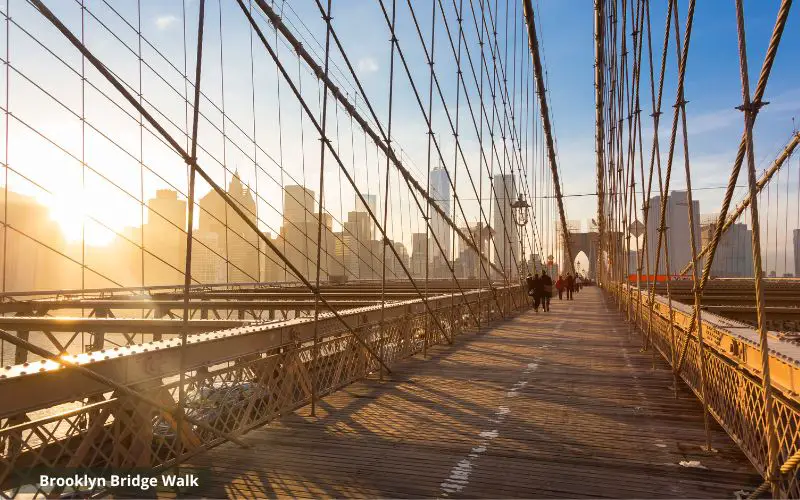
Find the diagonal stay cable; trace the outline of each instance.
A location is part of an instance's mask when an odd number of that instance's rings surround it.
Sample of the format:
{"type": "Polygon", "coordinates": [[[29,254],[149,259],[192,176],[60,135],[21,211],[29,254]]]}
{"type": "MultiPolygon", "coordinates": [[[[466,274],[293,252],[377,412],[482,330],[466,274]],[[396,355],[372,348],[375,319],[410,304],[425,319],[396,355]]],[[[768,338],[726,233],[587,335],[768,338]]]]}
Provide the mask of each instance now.
{"type": "Polygon", "coordinates": [[[290,261],[244,212],[244,211],[211,177],[159,123],[110,72],[100,60],[83,44],[75,36],[51,10],[40,0],[29,0],[45,18],[53,24],[92,64],[128,101],[170,144],[188,165],[194,164],[196,171],[233,210],[265,243],[286,265],[311,292],[318,296],[320,301],[331,310],[332,314],[341,322],[360,344],[390,372],[384,362],[366,342],[354,330],[309,281],[302,274],[290,261]]]}
{"type": "MultiPolygon", "coordinates": [[[[359,189],[352,175],[346,168],[339,155],[331,143],[324,134],[319,123],[298,89],[280,61],[273,49],[255,20],[247,9],[242,0],[236,0],[242,11],[248,19],[278,68],[295,95],[312,124],[323,137],[322,141],[326,144],[332,156],[354,190],[376,227],[383,237],[383,244],[389,247],[418,295],[423,299],[423,303],[428,313],[435,317],[434,313],[412,276],[406,265],[394,245],[391,244],[384,227],[378,219],[359,189]]],[[[438,319],[435,323],[443,336],[452,344],[452,339],[447,335],[438,319]]],[[[309,288],[318,293],[306,279],[302,278],[309,288]]],[[[375,354],[383,366],[388,369],[383,363],[379,355],[375,354]]],[[[264,0],[257,0],[260,7],[264,0]]],[[[327,302],[320,296],[321,300],[328,306],[327,302]]],[[[329,88],[332,94],[334,89],[329,88]]]]}
{"type": "Polygon", "coordinates": [[[534,65],[534,72],[540,104],[540,111],[542,118],[542,126],[544,130],[551,172],[558,208],[565,248],[573,275],[575,274],[574,261],[570,244],[570,239],[561,190],[561,182],[559,176],[554,147],[547,101],[544,84],[534,17],[531,0],[523,0],[524,13],[528,26],[530,48],[534,65]]]}
{"type": "MultiPolygon", "coordinates": [[[[727,211],[746,152],[746,134],[743,133],[725,196],[715,232],[707,253],[711,254],[706,260],[699,286],[702,291],[709,278],[711,266],[716,248],[714,241],[718,244],[722,233],[722,228],[725,224],[727,211]]],[[[792,2],[791,0],[784,0],[779,10],[769,45],[762,67],[759,79],[751,103],[761,103],[782,36],[788,16],[788,12],[792,2]]],[[[688,340],[694,330],[696,321],[691,321],[690,328],[676,368],[677,373],[681,372],[688,347],[688,340]]],[[[702,252],[697,257],[704,256],[702,252]]],[[[754,122],[757,114],[753,118],[754,122]]]]}
{"type": "MultiPolygon", "coordinates": [[[[381,139],[378,135],[333,82],[328,81],[327,84],[332,94],[356,121],[372,140],[385,154],[389,156],[402,175],[425,200],[430,202],[432,207],[459,236],[463,240],[475,251],[480,251],[449,216],[411,174],[392,149],[386,147],[385,141],[381,139]]],[[[322,80],[326,79],[324,72],[298,41],[291,34],[271,7],[263,0],[255,0],[268,17],[270,22],[280,30],[303,60],[311,67],[316,77],[322,80]]],[[[489,262],[490,266],[496,270],[499,274],[503,274],[501,269],[489,262]]],[[[341,49],[335,34],[333,39],[341,49]]]]}
{"type": "MultiPolygon", "coordinates": [[[[705,262],[701,284],[701,288],[705,286],[708,278],[716,249],[723,233],[727,215],[746,152],[746,137],[743,131],[729,180],[728,185],[721,209],[718,217],[715,231],[711,241],[704,247],[698,255],[698,259],[710,254],[709,258],[705,262]]],[[[779,10],[765,58],[752,101],[754,103],[761,103],[782,36],[791,6],[793,0],[783,0],[779,10]]],[[[688,264],[681,270],[680,275],[686,274],[692,264],[688,264]]]]}
{"type": "MultiPolygon", "coordinates": [[[[331,93],[371,139],[393,162],[403,177],[407,185],[415,187],[410,191],[418,208],[422,211],[422,205],[414,191],[420,192],[425,200],[441,215],[445,214],[443,218],[465,242],[477,252],[477,246],[474,241],[474,236],[470,232],[471,242],[455,225],[427,192],[413,178],[400,161],[389,144],[387,135],[384,131],[356,73],[334,29],[332,27],[331,35],[359,89],[383,139],[379,137],[366,121],[349,102],[334,83],[329,80],[326,83],[331,93]]],[[[297,54],[309,65],[320,80],[328,80],[323,71],[294,36],[282,22],[279,16],[262,0],[256,0],[271,22],[284,36],[294,48],[297,54]]],[[[441,252],[442,248],[434,232],[434,239],[441,252]]],[[[452,274],[455,268],[448,263],[452,274]]],[[[322,8],[318,0],[318,8],[322,8]]]]}

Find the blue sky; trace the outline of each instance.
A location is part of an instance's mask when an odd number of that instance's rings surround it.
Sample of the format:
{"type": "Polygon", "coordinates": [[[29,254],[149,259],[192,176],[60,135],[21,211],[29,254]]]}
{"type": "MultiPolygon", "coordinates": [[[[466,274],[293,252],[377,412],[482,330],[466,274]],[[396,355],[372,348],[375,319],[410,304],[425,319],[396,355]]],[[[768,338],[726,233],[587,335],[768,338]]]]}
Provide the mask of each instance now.
{"type": "MultiPolygon", "coordinates": [[[[708,0],[697,2],[687,70],[686,89],[690,152],[693,166],[693,188],[726,184],[743,126],[743,114],[733,108],[741,103],[741,86],[735,25],[735,5],[733,1],[708,0]]],[[[593,59],[591,34],[592,14],[585,2],[541,1],[543,33],[551,80],[550,91],[564,171],[591,174],[592,167],[594,114],[591,84],[593,59]],[[568,29],[558,29],[562,26],[572,26],[568,29]]],[[[792,117],[800,118],[800,70],[793,60],[800,46],[800,12],[796,8],[790,14],[765,97],[770,103],[759,116],[756,128],[756,157],[759,167],[764,168],[786,142],[792,130],[792,117]]],[[[751,89],[754,89],[776,17],[779,1],[747,1],[745,7],[751,89]]],[[[666,2],[651,2],[654,58],[659,57],[665,22],[666,2]]],[[[675,101],[675,62],[673,45],[669,50],[668,72],[663,106],[666,111],[675,101]]],[[[716,212],[722,196],[721,190],[696,192],[703,213],[716,212]]],[[[584,217],[594,208],[591,204],[569,200],[570,217],[584,217]]],[[[592,179],[579,183],[565,183],[566,193],[593,191],[592,179]]],[[[682,158],[677,157],[675,165],[680,167],[672,185],[678,188],[685,187],[682,158]]],[[[651,111],[649,85],[642,90],[643,108],[649,115],[651,111]]],[[[688,2],[679,3],[680,19],[685,20],[688,2]]],[[[645,137],[652,140],[652,127],[646,127],[645,137]]],[[[661,132],[669,129],[669,123],[662,120],[661,132]]]]}
{"type": "MultiPolygon", "coordinates": [[[[186,166],[146,128],[141,140],[133,111],[88,67],[85,98],[81,98],[80,57],[24,0],[11,0],[10,57],[12,68],[10,80],[9,110],[29,127],[11,120],[9,162],[30,179],[9,176],[13,188],[45,198],[68,220],[75,206],[115,227],[141,225],[140,203],[165,186],[186,193],[186,166]],[[85,134],[85,160],[93,171],[81,176],[81,135],[85,134]],[[81,102],[87,122],[97,129],[81,133],[81,102]],[[46,133],[50,143],[30,130],[46,133]]],[[[271,59],[252,33],[235,0],[208,0],[200,134],[200,161],[221,184],[235,171],[258,192],[261,226],[274,233],[280,224],[281,184],[302,183],[319,192],[319,139],[271,59]],[[227,141],[221,135],[224,106],[227,141]]],[[[139,13],[134,2],[87,0],[82,32],[89,47],[136,92],[139,87],[138,37],[134,27],[143,27],[141,89],[147,107],[157,113],[170,132],[186,141],[187,108],[183,100],[191,94],[192,75],[186,81],[181,74],[184,68],[193,74],[198,0],[142,0],[139,13]]],[[[733,0],[705,0],[697,2],[686,84],[689,136],[694,188],[725,185],[742,130],[741,99],[733,0]]],[[[565,194],[591,193],[595,190],[592,2],[588,0],[540,0],[536,3],[548,79],[548,91],[565,194]]],[[[333,24],[385,129],[388,108],[390,34],[377,0],[334,0],[333,24]]],[[[408,191],[391,170],[389,190],[384,186],[385,160],[350,123],[342,109],[330,109],[329,130],[339,130],[335,143],[346,167],[362,190],[390,202],[390,237],[410,243],[410,234],[425,227],[408,191]]],[[[800,48],[800,13],[796,6],[790,15],[766,93],[767,106],[759,116],[756,131],[756,157],[759,169],[765,168],[790,137],[793,116],[800,118],[800,70],[793,59],[800,48]]],[[[409,168],[424,186],[428,159],[428,130],[401,64],[396,58],[392,134],[409,168]]],[[[434,60],[447,108],[434,95],[432,126],[448,170],[455,175],[455,143],[446,116],[455,117],[456,65],[438,9],[434,60]]],[[[520,2],[497,0],[499,49],[516,55],[508,60],[509,86],[518,107],[530,97],[530,60],[524,40],[520,2]]],[[[751,83],[754,88],[775,19],[779,1],[745,1],[751,83]]],[[[325,29],[314,1],[272,2],[308,49],[320,60],[325,29]]],[[[406,1],[397,0],[397,35],[425,107],[428,94],[428,68],[406,1]]],[[[485,196],[489,193],[487,168],[495,175],[508,167],[501,162],[482,166],[477,139],[462,92],[459,106],[461,144],[470,174],[485,196]]],[[[317,117],[320,109],[320,88],[313,76],[275,35],[262,17],[255,16],[317,117]]],[[[355,195],[329,158],[325,179],[327,190],[325,205],[339,224],[355,204],[355,195]]],[[[457,185],[467,220],[474,222],[480,212],[460,158],[457,185]]],[[[81,9],[78,1],[47,2],[75,34],[81,33],[81,9]]],[[[566,200],[567,218],[585,220],[595,217],[595,197],[571,197],[566,200]]],[[[652,1],[653,56],[658,59],[663,36],[666,1],[652,1]]],[[[673,45],[669,51],[663,109],[667,112],[675,101],[675,58],[673,45]]],[[[430,44],[431,3],[426,0],[412,1],[426,43],[430,44]]],[[[697,190],[703,214],[717,211],[723,190],[697,190]]],[[[334,52],[332,72],[346,92],[354,89],[341,57],[334,52]]],[[[465,15],[465,35],[477,62],[477,36],[469,13],[465,15]]],[[[673,188],[683,188],[683,159],[676,153],[673,188]]],[[[477,120],[477,91],[466,65],[464,75],[477,120]]],[[[539,222],[552,230],[555,211],[536,210],[539,222]]],[[[443,0],[450,28],[455,30],[455,0],[443,0]]],[[[642,92],[644,115],[650,114],[649,81],[644,78],[642,92]]],[[[652,128],[644,122],[645,151],[649,151],[652,128]]],[[[683,29],[688,1],[678,1],[683,29]]],[[[481,0],[464,0],[464,9],[478,8],[481,0]]],[[[789,197],[796,204],[797,184],[789,185],[789,197]]],[[[534,125],[521,131],[532,144],[534,125]]],[[[798,167],[793,163],[789,174],[796,178],[798,167]]],[[[669,125],[662,123],[662,145],[669,125]]],[[[359,100],[359,109],[368,116],[365,105],[359,100]]],[[[210,188],[200,183],[200,195],[210,188]]]]}

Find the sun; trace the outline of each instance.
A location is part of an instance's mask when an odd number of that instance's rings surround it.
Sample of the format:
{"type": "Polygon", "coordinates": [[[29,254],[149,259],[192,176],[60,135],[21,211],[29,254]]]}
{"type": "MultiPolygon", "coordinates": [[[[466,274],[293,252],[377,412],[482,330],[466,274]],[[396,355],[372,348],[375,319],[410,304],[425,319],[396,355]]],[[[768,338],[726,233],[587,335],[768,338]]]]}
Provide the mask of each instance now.
{"type": "Polygon", "coordinates": [[[73,194],[54,196],[50,201],[50,216],[59,226],[67,242],[72,243],[80,242],[82,238],[87,246],[107,246],[115,239],[115,232],[96,221],[91,215],[91,205],[86,197],[73,194]]]}

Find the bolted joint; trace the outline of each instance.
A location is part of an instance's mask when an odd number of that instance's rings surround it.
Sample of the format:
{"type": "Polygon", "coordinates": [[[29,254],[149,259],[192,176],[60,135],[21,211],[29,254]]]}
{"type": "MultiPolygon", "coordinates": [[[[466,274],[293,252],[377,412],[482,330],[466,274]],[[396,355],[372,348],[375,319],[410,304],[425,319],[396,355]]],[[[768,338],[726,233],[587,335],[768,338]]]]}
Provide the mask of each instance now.
{"type": "Polygon", "coordinates": [[[756,102],[752,102],[748,104],[743,104],[734,108],[744,112],[749,112],[754,114],[758,112],[761,108],[770,103],[765,101],[758,101],[756,102]]]}
{"type": "Polygon", "coordinates": [[[686,100],[685,98],[681,97],[676,103],[673,107],[674,108],[679,108],[677,107],[685,108],[686,104],[687,104],[691,101],[686,100]]]}

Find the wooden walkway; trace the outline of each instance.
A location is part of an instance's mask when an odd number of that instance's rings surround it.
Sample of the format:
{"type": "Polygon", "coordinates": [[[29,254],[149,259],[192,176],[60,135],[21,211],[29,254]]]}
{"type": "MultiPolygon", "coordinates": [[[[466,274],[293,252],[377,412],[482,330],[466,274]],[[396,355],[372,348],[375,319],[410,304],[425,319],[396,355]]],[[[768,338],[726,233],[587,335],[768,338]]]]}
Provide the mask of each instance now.
{"type": "Polygon", "coordinates": [[[714,453],[703,452],[702,407],[684,386],[674,392],[671,373],[661,359],[639,351],[638,336],[631,337],[621,317],[606,304],[599,289],[586,288],[571,302],[554,301],[549,315],[531,311],[478,334],[466,334],[453,345],[432,350],[428,359],[414,358],[396,367],[390,379],[361,381],[319,402],[317,419],[309,417],[307,407],[245,437],[253,449],[245,450],[228,443],[195,460],[193,465],[212,469],[200,493],[213,497],[489,497],[634,497],[733,498],[737,490],[759,484],[761,479],[721,428],[713,426],[714,453]]]}

